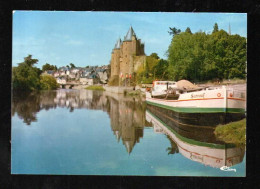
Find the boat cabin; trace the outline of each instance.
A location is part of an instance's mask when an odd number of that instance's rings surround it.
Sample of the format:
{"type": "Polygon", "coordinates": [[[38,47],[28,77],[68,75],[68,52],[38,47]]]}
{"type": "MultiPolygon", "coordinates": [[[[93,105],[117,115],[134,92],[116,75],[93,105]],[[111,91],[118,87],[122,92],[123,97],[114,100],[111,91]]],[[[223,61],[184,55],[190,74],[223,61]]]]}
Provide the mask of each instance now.
{"type": "Polygon", "coordinates": [[[168,90],[170,88],[176,88],[177,86],[176,87],[176,82],[172,81],[154,81],[153,84],[153,90],[156,91],[161,91],[168,90]]]}

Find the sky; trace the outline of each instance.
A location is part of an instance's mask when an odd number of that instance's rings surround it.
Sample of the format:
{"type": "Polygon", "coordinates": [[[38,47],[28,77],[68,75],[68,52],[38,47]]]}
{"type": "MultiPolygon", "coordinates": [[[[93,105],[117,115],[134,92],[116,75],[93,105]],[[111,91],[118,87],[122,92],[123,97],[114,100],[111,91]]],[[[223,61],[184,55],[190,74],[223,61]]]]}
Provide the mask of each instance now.
{"type": "Polygon", "coordinates": [[[59,67],[68,65],[72,63],[79,67],[108,65],[110,61],[112,49],[119,38],[123,39],[131,25],[137,36],[145,45],[145,52],[147,56],[156,51],[160,58],[167,59],[166,52],[171,41],[172,36],[168,35],[169,27],[175,27],[184,31],[188,26],[193,33],[200,31],[211,33],[213,29],[214,23],[218,24],[219,29],[223,29],[228,32],[229,24],[231,25],[231,34],[238,34],[247,38],[247,13],[185,13],[147,12],[102,12],[80,11],[13,11],[13,20],[12,65],[17,66],[19,62],[23,62],[24,58],[30,54],[39,61],[35,66],[40,68],[47,63],[59,67]]]}

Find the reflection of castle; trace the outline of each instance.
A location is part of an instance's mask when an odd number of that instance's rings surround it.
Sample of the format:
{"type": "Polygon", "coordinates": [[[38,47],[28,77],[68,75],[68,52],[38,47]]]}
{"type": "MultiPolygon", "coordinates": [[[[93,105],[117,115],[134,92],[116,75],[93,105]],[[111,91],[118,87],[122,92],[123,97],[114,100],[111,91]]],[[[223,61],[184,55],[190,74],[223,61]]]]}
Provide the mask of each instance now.
{"type": "Polygon", "coordinates": [[[131,26],[123,41],[120,39],[117,41],[111,55],[111,63],[110,61],[111,67],[111,77],[119,77],[120,75],[125,78],[125,77],[129,76],[129,74],[133,75],[133,74],[137,69],[140,65],[143,65],[145,61],[144,45],[139,38],[138,40],[137,37],[132,27],[131,26]]]}
{"type": "Polygon", "coordinates": [[[161,133],[165,133],[168,137],[171,143],[170,153],[179,152],[185,157],[194,161],[199,162],[205,165],[209,165],[210,166],[219,168],[225,166],[229,167],[237,164],[242,162],[245,152],[245,146],[237,147],[234,145],[222,143],[221,145],[211,141],[201,142],[206,139],[203,138],[199,141],[196,139],[180,135],[179,132],[174,130],[174,129],[163,122],[155,114],[150,112],[151,111],[146,111],[146,120],[151,123],[155,129],[160,130],[161,133]]]}
{"type": "Polygon", "coordinates": [[[139,142],[140,138],[143,137],[143,131],[145,123],[145,112],[144,103],[140,100],[136,100],[131,97],[125,97],[122,95],[117,95],[109,93],[97,91],[85,90],[58,90],[56,91],[45,91],[38,93],[33,94],[28,98],[19,101],[18,98],[23,98],[23,95],[18,95],[16,100],[13,101],[12,111],[13,113],[17,112],[19,116],[25,120],[28,125],[33,121],[37,121],[36,117],[36,113],[43,109],[47,110],[51,108],[61,107],[70,109],[71,113],[75,109],[85,109],[102,110],[108,113],[110,117],[111,123],[111,128],[113,132],[116,136],[118,141],[122,140],[122,142],[125,146],[128,153],[132,153],[131,152],[135,144],[139,142]]]}
{"type": "Polygon", "coordinates": [[[143,131],[145,123],[145,116],[144,112],[141,107],[136,107],[141,104],[140,103],[133,101],[124,102],[113,98],[110,98],[112,103],[111,102],[110,113],[109,113],[111,120],[111,127],[113,131],[116,136],[118,141],[121,139],[126,148],[127,152],[130,154],[135,144],[139,142],[140,138],[144,137],[143,136],[143,131]]]}

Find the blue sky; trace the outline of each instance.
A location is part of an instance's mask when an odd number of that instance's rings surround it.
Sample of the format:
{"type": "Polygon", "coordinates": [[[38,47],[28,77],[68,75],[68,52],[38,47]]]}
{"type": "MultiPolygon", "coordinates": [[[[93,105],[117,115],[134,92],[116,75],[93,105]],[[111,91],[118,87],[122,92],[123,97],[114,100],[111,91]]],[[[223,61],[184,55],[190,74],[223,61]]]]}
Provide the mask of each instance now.
{"type": "Polygon", "coordinates": [[[145,44],[145,52],[147,56],[155,52],[162,58],[167,59],[165,54],[171,41],[171,37],[168,33],[170,27],[175,27],[184,31],[188,26],[193,33],[201,30],[211,34],[214,23],[218,23],[219,28],[228,31],[229,23],[231,24],[231,34],[238,34],[245,37],[247,36],[247,14],[229,13],[179,13],[149,12],[99,12],[77,11],[15,11],[13,14],[13,47],[12,62],[13,66],[17,66],[17,63],[23,62],[23,58],[31,54],[40,61],[36,66],[40,68],[46,63],[59,67],[67,65],[72,62],[77,66],[84,67],[88,65],[105,65],[109,64],[112,50],[119,37],[123,38],[126,34],[130,26],[132,26],[136,34],[145,44]]]}

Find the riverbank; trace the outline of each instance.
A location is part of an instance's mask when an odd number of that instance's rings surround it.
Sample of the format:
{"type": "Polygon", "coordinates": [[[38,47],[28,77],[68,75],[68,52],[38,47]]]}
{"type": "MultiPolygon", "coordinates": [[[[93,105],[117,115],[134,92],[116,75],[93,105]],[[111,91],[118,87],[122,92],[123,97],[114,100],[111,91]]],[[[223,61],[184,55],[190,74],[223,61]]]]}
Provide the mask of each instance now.
{"type": "Polygon", "coordinates": [[[104,86],[96,85],[92,85],[87,87],[84,89],[91,90],[95,90],[104,91],[106,90],[102,87],[104,86]]]}
{"type": "Polygon", "coordinates": [[[232,122],[225,125],[221,125],[217,126],[214,132],[217,138],[227,143],[231,143],[239,145],[245,145],[246,143],[246,119],[244,119],[236,122],[232,122]]]}

